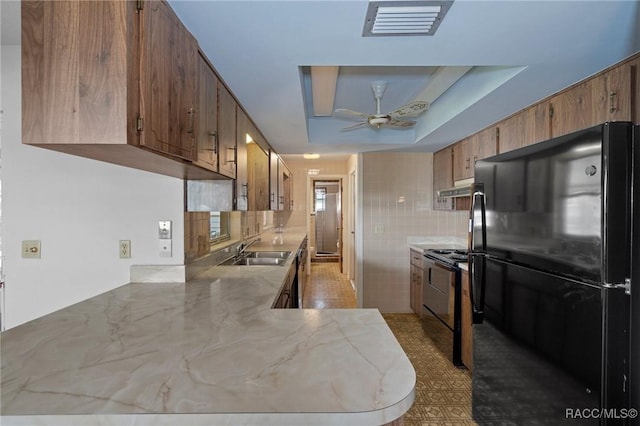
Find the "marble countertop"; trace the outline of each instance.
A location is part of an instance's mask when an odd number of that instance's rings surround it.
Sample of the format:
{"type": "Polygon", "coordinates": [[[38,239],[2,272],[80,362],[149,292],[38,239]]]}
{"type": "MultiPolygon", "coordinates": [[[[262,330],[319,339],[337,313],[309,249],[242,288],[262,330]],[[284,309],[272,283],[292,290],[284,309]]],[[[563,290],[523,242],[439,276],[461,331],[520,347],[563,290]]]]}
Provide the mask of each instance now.
{"type": "MultiPolygon", "coordinates": [[[[297,239],[288,234],[288,244],[277,248],[293,251],[285,266],[224,266],[212,267],[188,283],[131,283],[9,330],[0,334],[2,357],[1,421],[3,425],[114,425],[307,424],[374,425],[388,423],[402,416],[414,402],[415,370],[377,309],[314,310],[308,309],[279,310],[270,309],[294,260],[294,254],[304,235],[297,239]]],[[[269,242],[252,245],[252,250],[274,250],[269,242]]]]}

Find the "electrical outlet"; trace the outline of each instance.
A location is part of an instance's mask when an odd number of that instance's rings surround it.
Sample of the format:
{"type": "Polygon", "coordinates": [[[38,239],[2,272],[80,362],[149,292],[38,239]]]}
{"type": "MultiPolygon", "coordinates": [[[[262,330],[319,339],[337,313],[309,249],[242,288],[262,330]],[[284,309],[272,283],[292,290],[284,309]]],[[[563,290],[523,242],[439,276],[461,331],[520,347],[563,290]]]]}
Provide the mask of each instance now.
{"type": "Polygon", "coordinates": [[[131,241],[129,240],[120,240],[119,243],[119,257],[122,258],[131,258],[131,241]]]}
{"type": "Polygon", "coordinates": [[[41,258],[41,244],[40,240],[22,240],[22,258],[28,258],[37,259],[41,258]]]}
{"type": "Polygon", "coordinates": [[[380,234],[384,233],[384,225],[380,224],[376,224],[375,226],[374,224],[374,234],[380,234]]]}
{"type": "Polygon", "coordinates": [[[159,256],[162,257],[172,257],[172,240],[166,239],[160,239],[159,242],[159,256]]]}

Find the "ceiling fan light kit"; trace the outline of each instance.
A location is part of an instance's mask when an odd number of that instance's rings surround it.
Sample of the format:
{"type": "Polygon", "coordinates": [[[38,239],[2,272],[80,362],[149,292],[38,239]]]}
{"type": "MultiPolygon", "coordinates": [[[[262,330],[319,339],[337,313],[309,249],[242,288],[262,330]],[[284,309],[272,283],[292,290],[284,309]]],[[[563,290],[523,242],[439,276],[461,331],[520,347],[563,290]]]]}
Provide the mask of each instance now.
{"type": "Polygon", "coordinates": [[[372,114],[367,114],[360,112],[347,109],[336,109],[334,114],[346,118],[353,118],[366,119],[366,121],[350,126],[343,128],[342,131],[351,130],[363,127],[367,125],[377,129],[384,127],[401,129],[413,127],[417,122],[409,120],[404,120],[405,117],[417,117],[429,108],[429,103],[425,101],[414,101],[400,107],[386,114],[381,113],[381,99],[388,85],[386,81],[376,80],[371,83],[371,87],[376,103],[376,113],[372,114]]]}

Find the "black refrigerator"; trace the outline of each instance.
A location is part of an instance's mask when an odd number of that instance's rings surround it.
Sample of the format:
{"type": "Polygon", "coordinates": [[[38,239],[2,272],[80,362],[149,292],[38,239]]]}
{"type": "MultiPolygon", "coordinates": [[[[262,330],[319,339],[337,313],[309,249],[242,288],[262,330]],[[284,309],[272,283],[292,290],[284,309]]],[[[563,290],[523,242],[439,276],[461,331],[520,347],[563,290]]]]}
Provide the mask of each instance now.
{"type": "Polygon", "coordinates": [[[473,418],[479,424],[550,425],[565,424],[634,424],[634,409],[638,409],[639,328],[638,277],[640,266],[639,235],[640,219],[640,192],[638,182],[640,144],[637,129],[630,123],[617,122],[603,124],[476,162],[471,214],[471,256],[474,363],[472,397],[473,418]]]}

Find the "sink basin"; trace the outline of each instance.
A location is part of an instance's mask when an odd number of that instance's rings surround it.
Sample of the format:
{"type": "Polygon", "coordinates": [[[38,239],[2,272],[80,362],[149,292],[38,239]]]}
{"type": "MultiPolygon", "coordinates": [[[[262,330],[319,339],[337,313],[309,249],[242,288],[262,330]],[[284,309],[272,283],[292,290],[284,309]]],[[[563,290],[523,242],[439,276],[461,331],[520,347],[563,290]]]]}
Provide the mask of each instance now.
{"type": "Polygon", "coordinates": [[[260,257],[258,258],[247,258],[240,260],[240,264],[249,266],[254,265],[279,266],[283,266],[285,264],[286,258],[276,258],[260,257]]]}
{"type": "Polygon", "coordinates": [[[245,252],[245,258],[276,258],[287,259],[291,252],[289,251],[249,251],[245,252]]]}
{"type": "Polygon", "coordinates": [[[285,263],[290,253],[289,251],[263,251],[259,252],[245,252],[244,258],[238,259],[231,258],[220,264],[226,266],[283,266],[285,263]]]}

